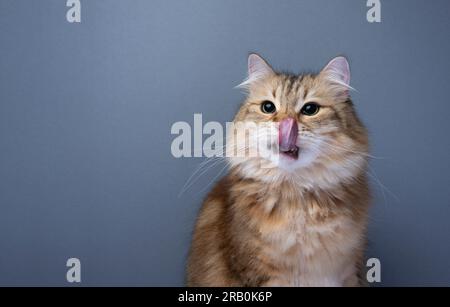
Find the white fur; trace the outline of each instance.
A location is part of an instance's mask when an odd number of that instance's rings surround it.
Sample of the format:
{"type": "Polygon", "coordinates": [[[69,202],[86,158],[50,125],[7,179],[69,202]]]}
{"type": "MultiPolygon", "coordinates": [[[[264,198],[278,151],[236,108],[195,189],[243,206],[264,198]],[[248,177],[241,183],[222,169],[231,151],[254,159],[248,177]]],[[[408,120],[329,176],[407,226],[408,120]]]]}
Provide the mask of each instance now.
{"type": "Polygon", "coordinates": [[[354,231],[354,225],[349,218],[343,217],[323,225],[315,225],[307,222],[302,211],[297,211],[297,215],[291,213],[288,224],[278,230],[263,234],[263,238],[274,247],[268,255],[275,262],[291,269],[282,274],[277,278],[271,280],[266,286],[318,286],[339,287],[354,282],[350,279],[355,276],[356,268],[352,259],[353,254],[360,244],[362,239],[358,233],[354,231]],[[327,240],[326,246],[322,245],[322,241],[317,238],[320,237],[333,236],[334,240],[327,240]],[[295,254],[286,256],[285,252],[294,247],[298,247],[295,254]]]}

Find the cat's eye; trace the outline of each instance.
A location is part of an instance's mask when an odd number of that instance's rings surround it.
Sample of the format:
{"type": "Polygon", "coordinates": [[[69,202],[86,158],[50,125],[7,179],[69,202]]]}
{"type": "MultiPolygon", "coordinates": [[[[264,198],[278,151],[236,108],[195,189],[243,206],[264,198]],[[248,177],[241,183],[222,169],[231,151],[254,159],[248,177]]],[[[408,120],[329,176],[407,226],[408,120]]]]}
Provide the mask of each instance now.
{"type": "Polygon", "coordinates": [[[274,103],[270,101],[264,101],[261,105],[261,109],[263,113],[270,114],[272,114],[276,112],[276,107],[274,103]]]}
{"type": "Polygon", "coordinates": [[[301,110],[301,114],[308,116],[312,116],[317,114],[319,112],[320,108],[320,107],[318,104],[314,103],[306,103],[301,110]]]}

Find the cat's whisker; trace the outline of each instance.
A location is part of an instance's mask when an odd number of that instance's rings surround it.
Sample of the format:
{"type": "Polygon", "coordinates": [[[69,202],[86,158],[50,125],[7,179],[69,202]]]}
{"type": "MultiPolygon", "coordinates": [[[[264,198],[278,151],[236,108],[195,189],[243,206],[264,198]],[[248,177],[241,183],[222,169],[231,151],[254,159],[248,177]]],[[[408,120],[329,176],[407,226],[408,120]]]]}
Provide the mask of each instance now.
{"type": "MultiPolygon", "coordinates": [[[[373,169],[371,169],[369,165],[367,165],[367,169],[364,168],[353,161],[349,159],[346,159],[347,163],[348,162],[360,170],[365,172],[378,186],[383,196],[385,206],[387,203],[386,192],[388,192],[395,200],[399,201],[399,198],[383,184],[377,176],[373,173],[373,169]]],[[[334,159],[327,154],[327,153],[320,149],[311,147],[312,148],[307,148],[310,150],[321,156],[321,157],[326,159],[330,161],[334,161],[334,159]]],[[[339,153],[339,151],[333,148],[328,148],[331,150],[335,152],[335,153],[339,153]]],[[[298,175],[294,173],[294,175],[297,179],[301,179],[298,175]]]]}
{"type": "Polygon", "coordinates": [[[329,141],[322,138],[318,138],[314,136],[310,135],[303,135],[303,137],[309,138],[317,140],[317,141],[325,144],[328,146],[343,150],[344,151],[351,152],[357,154],[358,154],[374,159],[387,159],[383,157],[378,157],[365,152],[358,151],[339,145],[332,143],[329,141]]]}
{"type": "Polygon", "coordinates": [[[179,197],[184,193],[188,191],[191,186],[196,182],[197,182],[199,178],[209,170],[215,166],[216,166],[221,163],[226,161],[226,160],[219,158],[215,160],[213,159],[208,160],[213,162],[208,165],[208,163],[206,163],[198,168],[189,178],[181,190],[178,196],[179,197]]]}
{"type": "MultiPolygon", "coordinates": [[[[349,159],[345,160],[347,161],[353,165],[361,170],[365,171],[367,175],[369,175],[370,178],[375,181],[375,183],[379,186],[380,190],[382,193],[385,205],[386,203],[387,205],[387,200],[386,196],[385,191],[389,193],[396,201],[399,201],[399,198],[389,189],[384,185],[376,175],[373,169],[367,163],[367,169],[364,169],[359,165],[353,161],[349,159]]],[[[321,154],[326,157],[328,155],[322,151],[321,150],[321,154]]],[[[334,152],[338,153],[340,152],[335,149],[331,148],[329,149],[334,150],[334,152]]]]}
{"type": "MultiPolygon", "coordinates": [[[[206,158],[205,160],[198,164],[198,165],[194,171],[187,180],[181,190],[182,191],[184,190],[186,186],[189,182],[201,169],[202,167],[218,158],[216,157],[212,157],[210,158],[206,158]]],[[[183,193],[181,193],[177,196],[179,196],[183,193]]]]}
{"type": "MultiPolygon", "coordinates": [[[[200,163],[196,170],[191,175],[186,182],[182,188],[178,196],[179,197],[190,189],[194,183],[198,181],[198,179],[207,172],[214,167],[218,165],[223,162],[227,162],[225,166],[220,173],[222,173],[224,169],[228,166],[228,162],[226,157],[220,157],[214,156],[216,157],[211,157],[200,163]]],[[[237,155],[244,152],[249,149],[248,145],[240,148],[236,148],[237,151],[236,154],[237,155]]]]}
{"type": "Polygon", "coordinates": [[[229,164],[228,163],[228,161],[225,165],[211,181],[210,179],[210,182],[203,188],[198,192],[201,193],[204,191],[215,182],[217,178],[219,178],[223,171],[228,168],[229,164]]]}

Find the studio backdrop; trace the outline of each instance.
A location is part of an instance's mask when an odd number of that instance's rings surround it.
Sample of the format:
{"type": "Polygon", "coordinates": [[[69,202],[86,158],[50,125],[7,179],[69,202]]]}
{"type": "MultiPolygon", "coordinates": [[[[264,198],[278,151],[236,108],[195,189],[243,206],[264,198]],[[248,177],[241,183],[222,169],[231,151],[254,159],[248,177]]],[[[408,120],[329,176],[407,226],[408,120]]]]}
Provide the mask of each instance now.
{"type": "Polygon", "coordinates": [[[202,201],[214,183],[225,174],[224,164],[214,163],[201,167],[206,157],[177,157],[173,152],[174,124],[184,122],[192,127],[192,152],[206,137],[195,140],[194,121],[201,119],[201,127],[210,122],[230,122],[244,98],[242,90],[234,88],[247,77],[247,55],[253,51],[261,55],[277,70],[295,72],[316,72],[335,56],[342,55],[348,59],[352,72],[351,93],[357,112],[368,128],[371,143],[370,178],[374,198],[371,204],[366,260],[377,259],[381,265],[381,280],[373,285],[384,286],[450,285],[450,223],[449,102],[450,2],[446,0],[382,0],[376,11],[369,12],[378,1],[354,0],[182,0],[76,0],[0,0],[0,286],[73,286],[184,286],[186,261],[195,220],[202,201]],[[81,280],[71,280],[68,271],[75,266],[81,267],[81,280]]]}

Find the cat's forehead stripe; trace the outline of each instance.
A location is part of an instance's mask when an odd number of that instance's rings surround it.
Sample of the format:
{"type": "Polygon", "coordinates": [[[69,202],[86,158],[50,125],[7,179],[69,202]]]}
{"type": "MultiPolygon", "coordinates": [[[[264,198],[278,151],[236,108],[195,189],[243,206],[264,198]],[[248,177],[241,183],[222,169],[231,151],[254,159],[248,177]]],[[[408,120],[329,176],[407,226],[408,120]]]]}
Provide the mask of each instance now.
{"type": "Polygon", "coordinates": [[[305,102],[307,98],[309,93],[312,93],[308,90],[310,89],[305,84],[301,83],[297,92],[296,95],[297,100],[296,101],[295,110],[296,112],[300,112],[300,110],[305,102]]]}

